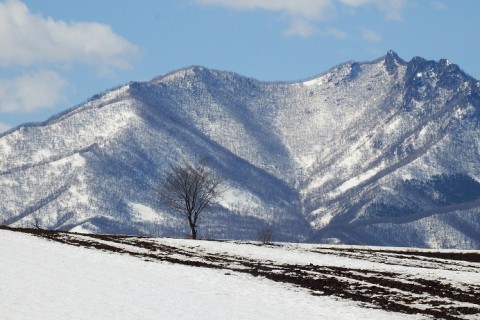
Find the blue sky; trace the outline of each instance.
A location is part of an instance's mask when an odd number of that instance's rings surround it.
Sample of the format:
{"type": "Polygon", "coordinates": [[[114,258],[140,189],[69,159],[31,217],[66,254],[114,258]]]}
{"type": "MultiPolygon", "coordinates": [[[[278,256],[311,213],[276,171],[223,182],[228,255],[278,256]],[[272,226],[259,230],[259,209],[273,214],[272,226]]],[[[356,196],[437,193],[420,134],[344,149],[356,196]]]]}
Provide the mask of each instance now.
{"type": "Polygon", "coordinates": [[[261,80],[270,81],[292,81],[310,78],[346,61],[368,61],[383,56],[390,48],[406,61],[417,55],[432,60],[447,58],[473,77],[480,79],[480,31],[478,20],[480,1],[472,0],[170,0],[0,0],[0,132],[27,122],[42,121],[61,111],[83,102],[95,94],[130,81],[143,81],[190,65],[202,65],[210,68],[232,71],[261,80]]]}

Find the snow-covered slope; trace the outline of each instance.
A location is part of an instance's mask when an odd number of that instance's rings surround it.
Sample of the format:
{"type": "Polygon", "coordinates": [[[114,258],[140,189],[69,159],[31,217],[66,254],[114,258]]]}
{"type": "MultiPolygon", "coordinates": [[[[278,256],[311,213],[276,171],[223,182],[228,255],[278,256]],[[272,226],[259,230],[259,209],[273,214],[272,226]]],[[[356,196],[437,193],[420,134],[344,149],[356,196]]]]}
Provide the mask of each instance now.
{"type": "Polygon", "coordinates": [[[363,308],[351,302],[338,300],[328,297],[316,297],[305,291],[299,291],[290,286],[242,274],[226,274],[221,271],[164,263],[151,263],[137,258],[110,254],[52,243],[26,235],[2,231],[0,235],[0,246],[2,253],[0,280],[2,284],[0,295],[2,303],[2,318],[15,320],[42,319],[185,319],[288,319],[317,319],[321,316],[326,319],[358,319],[358,314],[370,319],[420,319],[414,316],[405,316],[381,310],[363,308]]]}
{"type": "Polygon", "coordinates": [[[480,300],[476,293],[480,287],[479,266],[479,252],[465,252],[453,250],[427,250],[287,244],[262,246],[257,243],[205,241],[161,238],[145,238],[48,232],[37,230],[0,230],[0,249],[2,253],[0,280],[1,284],[2,319],[185,319],[346,319],[474,319],[480,315],[480,300]]]}
{"type": "Polygon", "coordinates": [[[199,231],[202,237],[254,239],[259,229],[271,227],[279,240],[312,241],[438,247],[480,248],[480,184],[479,133],[480,83],[446,60],[428,61],[417,57],[406,63],[391,51],[381,59],[365,63],[350,62],[337,66],[324,74],[306,81],[291,83],[265,83],[236,74],[197,67],[186,68],[147,82],[133,82],[95,97],[85,104],[67,111],[43,123],[22,126],[0,137],[0,189],[3,196],[0,211],[6,225],[30,225],[36,217],[44,227],[86,231],[161,235],[180,235],[186,233],[182,221],[161,204],[158,193],[165,171],[172,162],[206,162],[225,178],[230,187],[216,207],[203,217],[199,231]]]}

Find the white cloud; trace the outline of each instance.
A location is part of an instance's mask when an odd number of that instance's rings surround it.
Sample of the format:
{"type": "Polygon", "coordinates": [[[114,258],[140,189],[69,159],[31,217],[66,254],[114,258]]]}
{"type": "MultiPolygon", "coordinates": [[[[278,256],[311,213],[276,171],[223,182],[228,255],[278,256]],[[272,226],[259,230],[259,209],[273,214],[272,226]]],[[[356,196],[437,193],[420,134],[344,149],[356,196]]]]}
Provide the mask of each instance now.
{"type": "Polygon", "coordinates": [[[307,37],[315,33],[316,30],[314,26],[308,21],[302,20],[298,20],[293,21],[289,27],[284,33],[285,35],[290,36],[296,36],[307,37]]]}
{"type": "Polygon", "coordinates": [[[282,11],[292,16],[301,17],[308,19],[325,19],[329,17],[333,8],[332,0],[298,0],[294,1],[288,0],[244,0],[240,1],[236,0],[194,0],[198,3],[205,5],[218,5],[243,10],[262,9],[276,11],[282,11]]]}
{"type": "Polygon", "coordinates": [[[10,129],[11,127],[11,125],[1,122],[0,123],[0,134],[10,129]]]}
{"type": "Polygon", "coordinates": [[[379,42],[383,40],[382,36],[373,30],[366,28],[362,27],[361,30],[361,39],[370,42],[379,42]]]}
{"type": "Polygon", "coordinates": [[[346,32],[339,30],[336,28],[332,27],[329,27],[324,30],[320,31],[319,34],[324,37],[331,37],[339,39],[343,39],[347,37],[348,35],[346,32]]]}
{"type": "Polygon", "coordinates": [[[119,68],[129,67],[132,60],[140,53],[137,47],[113,32],[110,26],[103,24],[91,22],[66,22],[50,18],[45,18],[40,15],[31,13],[25,4],[17,0],[8,0],[0,3],[0,66],[6,66],[17,65],[30,66],[43,63],[65,63],[80,62],[98,66],[102,69],[119,68]]]}
{"type": "Polygon", "coordinates": [[[64,99],[62,93],[67,85],[67,81],[58,74],[52,71],[39,71],[27,74],[11,79],[0,79],[0,112],[33,112],[42,109],[52,107],[64,99]]]}
{"type": "MultiPolygon", "coordinates": [[[[332,28],[320,29],[315,26],[315,21],[326,21],[335,18],[337,14],[337,7],[340,3],[348,7],[357,8],[365,6],[372,6],[378,9],[388,20],[402,20],[402,11],[410,5],[410,0],[297,0],[295,1],[289,0],[191,0],[195,3],[208,6],[220,6],[234,9],[235,10],[252,10],[259,9],[278,12],[289,18],[290,23],[289,27],[285,30],[284,34],[290,36],[295,35],[305,37],[313,35],[317,35],[337,38],[342,39],[348,37],[345,32],[332,28]]],[[[370,32],[365,33],[365,40],[378,42],[382,39],[380,35],[370,32]]]]}
{"type": "Polygon", "coordinates": [[[445,11],[449,9],[447,5],[444,2],[440,1],[433,1],[431,4],[432,7],[437,10],[445,11]]]}
{"type": "Polygon", "coordinates": [[[339,0],[343,4],[352,7],[359,7],[363,6],[372,5],[376,7],[385,14],[385,17],[390,20],[394,20],[401,21],[402,19],[402,10],[408,6],[409,2],[406,0],[339,0]]]}
{"type": "Polygon", "coordinates": [[[259,9],[279,12],[287,16],[290,21],[290,25],[285,32],[286,35],[291,35],[308,36],[315,33],[316,29],[311,23],[316,20],[327,20],[334,16],[336,11],[334,6],[331,0],[297,0],[295,1],[289,0],[205,0],[192,0],[195,2],[204,5],[211,5],[227,7],[239,10],[252,10],[259,9]]]}

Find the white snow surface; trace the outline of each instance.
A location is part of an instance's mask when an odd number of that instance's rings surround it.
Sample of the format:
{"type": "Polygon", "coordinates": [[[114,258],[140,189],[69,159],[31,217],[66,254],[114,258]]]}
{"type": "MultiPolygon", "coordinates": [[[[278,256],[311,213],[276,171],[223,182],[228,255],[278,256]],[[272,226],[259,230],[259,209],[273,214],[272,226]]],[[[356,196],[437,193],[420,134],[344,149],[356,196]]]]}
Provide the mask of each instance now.
{"type": "MultiPolygon", "coordinates": [[[[10,320],[33,319],[39,320],[50,319],[209,319],[337,319],[422,319],[418,316],[393,313],[377,309],[365,308],[352,302],[321,296],[314,296],[305,291],[291,286],[244,274],[232,273],[226,274],[224,270],[205,269],[161,262],[151,262],[125,255],[113,254],[51,242],[28,235],[2,230],[0,234],[0,248],[2,255],[0,262],[0,300],[2,304],[2,319],[10,320]]],[[[215,242],[203,242],[207,246],[215,242]]]]}

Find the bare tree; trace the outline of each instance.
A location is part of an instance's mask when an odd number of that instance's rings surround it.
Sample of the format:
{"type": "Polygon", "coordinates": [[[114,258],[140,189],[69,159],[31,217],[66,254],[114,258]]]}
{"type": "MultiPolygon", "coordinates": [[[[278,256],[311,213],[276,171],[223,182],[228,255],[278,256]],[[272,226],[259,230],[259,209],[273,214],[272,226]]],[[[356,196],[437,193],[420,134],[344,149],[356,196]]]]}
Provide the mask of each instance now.
{"type": "Polygon", "coordinates": [[[257,234],[258,238],[259,241],[263,244],[272,244],[274,238],[272,229],[268,228],[264,228],[264,229],[259,230],[257,234]]]}
{"type": "Polygon", "coordinates": [[[197,227],[198,219],[203,210],[210,206],[215,200],[224,190],[224,182],[204,165],[194,166],[186,164],[184,165],[171,165],[162,188],[160,194],[163,199],[165,204],[183,216],[188,222],[191,232],[191,239],[197,239],[197,227]]]}
{"type": "Polygon", "coordinates": [[[41,228],[40,219],[36,217],[35,216],[33,223],[33,227],[34,225],[35,229],[39,230],[43,230],[42,226],[41,228]]]}

